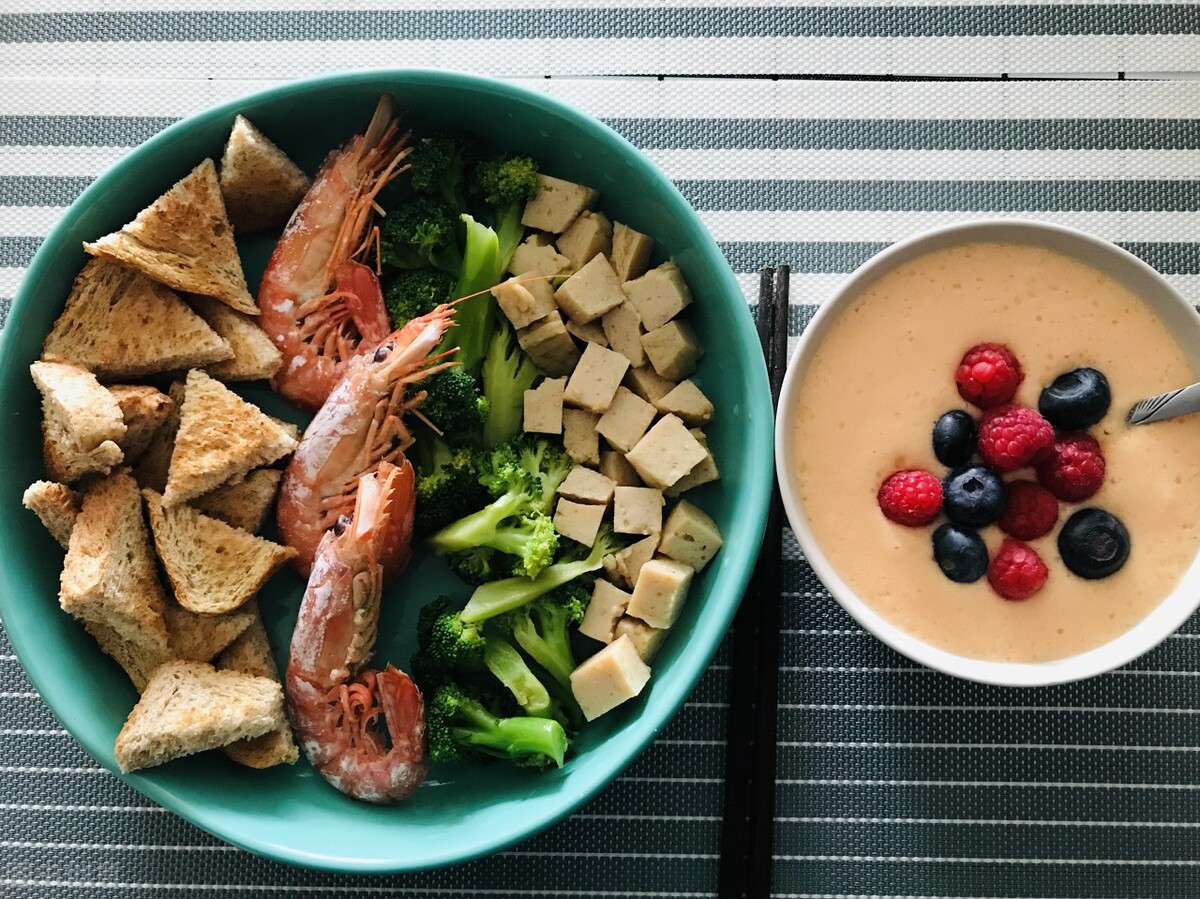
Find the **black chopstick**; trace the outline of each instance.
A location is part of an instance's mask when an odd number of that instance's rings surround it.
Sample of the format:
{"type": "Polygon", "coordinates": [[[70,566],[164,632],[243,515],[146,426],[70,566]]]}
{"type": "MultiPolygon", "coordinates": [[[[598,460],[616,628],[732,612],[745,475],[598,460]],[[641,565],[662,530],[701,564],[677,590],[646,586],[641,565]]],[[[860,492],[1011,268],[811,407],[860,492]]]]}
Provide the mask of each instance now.
{"type": "MultiPolygon", "coordinates": [[[[718,878],[718,896],[727,899],[767,899],[771,894],[775,784],[780,607],[782,580],[782,510],[777,487],[773,491],[763,543],[752,581],[735,618],[731,649],[732,655],[725,777],[725,804],[718,878]]],[[[789,267],[779,266],[761,271],[757,326],[764,353],[773,402],[777,404],[787,362],[789,267]]]]}

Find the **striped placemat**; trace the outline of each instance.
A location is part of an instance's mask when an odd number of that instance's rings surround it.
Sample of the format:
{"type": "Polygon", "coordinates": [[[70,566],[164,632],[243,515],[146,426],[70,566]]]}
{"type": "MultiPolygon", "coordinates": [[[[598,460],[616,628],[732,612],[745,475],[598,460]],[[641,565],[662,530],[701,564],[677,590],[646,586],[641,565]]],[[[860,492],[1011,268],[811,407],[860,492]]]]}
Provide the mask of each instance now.
{"type": "MultiPolygon", "coordinates": [[[[170,0],[148,14],[141,0],[5,0],[0,6],[0,315],[43,236],[91,179],[129,149],[179,117],[282,79],[343,67],[440,65],[519,78],[601,117],[649,154],[699,209],[754,302],[762,265],[790,264],[793,335],[853,267],[893,241],[933,224],[1011,214],[1073,225],[1122,244],[1157,267],[1193,302],[1200,302],[1200,249],[1194,216],[1200,189],[1200,81],[932,81],[729,78],[733,75],[979,75],[1078,72],[1106,75],[1193,70],[1200,58],[1195,5],[1167,3],[1022,4],[913,2],[905,8],[820,2],[729,5],[711,2],[505,3],[389,4],[387,11],[318,0],[272,0],[216,7],[210,0],[170,0]]],[[[1171,897],[1200,895],[1197,675],[1197,623],[1128,669],[1087,683],[1037,691],[1009,691],[962,683],[916,668],[864,634],[836,607],[789,542],[786,559],[774,890],[780,897],[1171,897]]],[[[132,792],[83,753],[36,697],[0,634],[0,897],[159,896],[710,896],[717,890],[730,656],[724,647],[682,713],[638,762],[581,813],[507,853],[450,870],[403,877],[346,877],[299,872],[225,846],[132,792]]]]}

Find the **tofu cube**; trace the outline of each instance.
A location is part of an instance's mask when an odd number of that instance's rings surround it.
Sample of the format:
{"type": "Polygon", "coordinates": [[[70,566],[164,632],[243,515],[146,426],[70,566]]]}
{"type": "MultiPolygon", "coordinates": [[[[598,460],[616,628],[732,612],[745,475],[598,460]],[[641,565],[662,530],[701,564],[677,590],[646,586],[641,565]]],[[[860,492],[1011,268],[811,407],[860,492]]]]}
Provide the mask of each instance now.
{"type": "Polygon", "coordinates": [[[624,486],[643,486],[643,482],[625,458],[624,453],[616,450],[609,449],[601,451],[599,467],[600,472],[613,481],[615,485],[624,486]]]}
{"type": "Polygon", "coordinates": [[[576,322],[584,324],[598,318],[611,309],[627,301],[621,285],[607,258],[599,254],[570,276],[556,291],[555,298],[559,306],[576,322]]]}
{"type": "Polygon", "coordinates": [[[626,613],[643,621],[655,628],[668,628],[673,625],[682,609],[694,572],[690,566],[674,560],[658,557],[646,562],[639,572],[626,613]]]}
{"type": "Polygon", "coordinates": [[[691,429],[691,433],[705,449],[706,455],[694,468],[681,478],[672,487],[664,489],[664,494],[669,497],[675,497],[689,489],[720,479],[720,473],[702,432],[698,429],[691,429]]]}
{"type": "Polygon", "coordinates": [[[600,505],[576,503],[566,499],[559,499],[553,520],[556,531],[561,535],[589,547],[593,546],[607,507],[600,505]]]}
{"type": "Polygon", "coordinates": [[[639,277],[646,271],[654,245],[653,239],[619,222],[614,225],[611,260],[614,268],[622,282],[639,277]]]}
{"type": "Polygon", "coordinates": [[[558,251],[569,258],[574,269],[580,268],[600,253],[611,258],[612,248],[613,225],[603,213],[586,211],[581,213],[559,238],[556,244],[558,251]]]}
{"type": "Polygon", "coordinates": [[[649,664],[657,653],[668,632],[666,629],[653,628],[643,621],[626,615],[620,618],[617,622],[614,629],[614,639],[624,636],[630,639],[642,660],[649,664]]]}
{"type": "Polygon", "coordinates": [[[573,336],[586,343],[594,343],[604,347],[609,347],[609,342],[599,319],[585,324],[580,324],[567,317],[565,324],[567,329],[573,336]]]}
{"type": "Polygon", "coordinates": [[[573,467],[557,490],[559,495],[571,500],[579,502],[606,505],[613,499],[615,487],[614,482],[599,472],[581,465],[573,467]]]}
{"type": "Polygon", "coordinates": [[[690,427],[697,427],[709,423],[714,413],[714,405],[691,379],[683,381],[667,394],[653,404],[661,412],[676,415],[690,427]]]}
{"type": "Polygon", "coordinates": [[[568,274],[573,268],[570,259],[556,250],[551,234],[534,234],[524,240],[515,250],[509,265],[509,272],[519,275],[533,273],[548,276],[556,276],[568,274]]]}
{"type": "Polygon", "coordinates": [[[643,347],[650,362],[657,373],[664,378],[679,381],[694,374],[703,351],[691,326],[686,322],[674,320],[645,333],[642,338],[643,347]]]}
{"type": "Polygon", "coordinates": [[[596,579],[593,592],[583,619],[578,627],[579,633],[603,643],[611,643],[615,637],[614,631],[618,621],[623,617],[631,595],[605,580],[596,579]]]}
{"type": "Polygon", "coordinates": [[[613,641],[579,666],[570,676],[572,692],[586,719],[591,721],[640,693],[650,678],[651,670],[640,657],[635,646],[627,635],[613,641]]]}
{"type": "Polygon", "coordinates": [[[619,354],[593,343],[588,343],[585,348],[581,358],[567,384],[564,398],[568,404],[599,413],[609,408],[629,366],[628,360],[619,354]]]}
{"type": "Polygon", "coordinates": [[[599,196],[597,191],[583,185],[545,175],[539,175],[535,195],[527,202],[520,222],[527,227],[559,234],[567,230],[580,213],[594,205],[599,196]]]}
{"type": "Polygon", "coordinates": [[[556,312],[517,332],[518,343],[539,369],[551,376],[569,375],[575,368],[581,356],[573,339],[566,329],[560,314],[556,312]]]}
{"type": "Polygon", "coordinates": [[[552,288],[547,280],[536,274],[526,273],[519,277],[511,278],[493,287],[490,294],[495,298],[500,309],[516,329],[524,328],[558,311],[552,288]]]}
{"type": "Polygon", "coordinates": [[[586,410],[566,408],[562,412],[563,428],[563,440],[565,450],[574,461],[580,464],[595,466],[599,464],[599,436],[596,430],[599,416],[586,410]]]}
{"type": "Polygon", "coordinates": [[[659,540],[658,534],[653,534],[603,559],[603,565],[609,577],[617,583],[629,589],[634,588],[643,565],[652,559],[656,551],[659,540]]]}
{"type": "Polygon", "coordinates": [[[626,458],[648,485],[662,489],[670,488],[707,456],[708,451],[675,415],[668,415],[658,421],[627,454],[626,458]]]}
{"type": "Polygon", "coordinates": [[[628,452],[642,437],[656,416],[654,407],[626,388],[622,386],[617,388],[616,392],[609,407],[601,417],[597,425],[597,431],[613,447],[622,452],[628,452]]]}
{"type": "Polygon", "coordinates": [[[643,325],[648,331],[663,326],[693,301],[691,294],[677,266],[670,261],[647,272],[639,278],[625,282],[623,288],[630,301],[638,311],[643,325]]]}
{"type": "Polygon", "coordinates": [[[659,551],[665,556],[688,565],[696,571],[702,570],[722,546],[723,541],[718,527],[712,518],[687,500],[680,500],[668,515],[660,537],[659,551]]]}
{"type": "Polygon", "coordinates": [[[640,339],[644,333],[639,315],[634,307],[627,301],[606,312],[601,319],[602,327],[609,346],[627,358],[632,366],[644,366],[646,362],[645,350],[640,339]]]}
{"type": "Polygon", "coordinates": [[[631,368],[623,382],[631,390],[649,403],[654,404],[676,387],[678,383],[660,376],[649,364],[631,368]]]}
{"type": "Polygon", "coordinates": [[[528,433],[561,434],[563,429],[563,396],[567,378],[545,378],[537,388],[524,391],[523,430],[528,433]]]}
{"type": "Polygon", "coordinates": [[[614,531],[618,533],[648,535],[662,531],[662,512],[665,502],[661,490],[645,487],[629,487],[621,486],[614,489],[614,531]]]}

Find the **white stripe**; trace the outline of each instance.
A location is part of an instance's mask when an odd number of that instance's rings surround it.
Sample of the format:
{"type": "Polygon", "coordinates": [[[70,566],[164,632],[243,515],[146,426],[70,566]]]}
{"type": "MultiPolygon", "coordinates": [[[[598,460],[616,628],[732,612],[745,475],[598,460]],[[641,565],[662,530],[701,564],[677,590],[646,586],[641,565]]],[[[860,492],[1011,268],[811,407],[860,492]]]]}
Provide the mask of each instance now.
{"type": "MultiPolygon", "coordinates": [[[[0,267],[0,297],[6,297],[10,298],[14,296],[27,270],[23,267],[0,267]]],[[[11,658],[15,660],[15,656],[11,658]]]]}
{"type": "Polygon", "coordinates": [[[0,147],[0,171],[7,176],[73,177],[94,177],[106,170],[130,151],[130,147],[56,146],[6,146],[0,147]]]}
{"type": "Polygon", "coordinates": [[[0,767],[0,773],[16,773],[27,774],[40,773],[73,774],[79,773],[88,774],[109,774],[107,770],[98,766],[25,766],[9,765],[0,767]]]}
{"type": "Polygon", "coordinates": [[[44,811],[61,812],[88,811],[134,813],[167,813],[167,809],[157,806],[122,806],[87,804],[64,804],[10,803],[0,803],[0,810],[11,811],[44,811]]]}
{"type": "Polygon", "coordinates": [[[159,844],[122,844],[89,842],[0,840],[0,848],[99,850],[110,851],[166,851],[171,852],[188,851],[211,852],[238,852],[242,850],[230,845],[181,845],[159,844]]]}
{"type": "Polygon", "coordinates": [[[809,824],[933,825],[1030,826],[1061,827],[1140,828],[1164,828],[1193,829],[1200,828],[1200,822],[1066,820],[938,818],[815,816],[776,816],[776,823],[809,824]]]}
{"type": "Polygon", "coordinates": [[[7,699],[22,699],[37,698],[41,695],[35,691],[0,691],[0,700],[7,699]]]}
{"type": "Polygon", "coordinates": [[[0,736],[65,736],[69,733],[64,729],[17,728],[0,728],[0,736]]]}
{"type": "MultiPolygon", "coordinates": [[[[255,0],[244,5],[256,11],[275,11],[376,10],[380,8],[377,0],[255,0]]],[[[10,13],[96,12],[97,0],[5,0],[5,12],[10,13]]],[[[603,8],[644,9],[669,8],[722,8],[731,6],[731,0],[605,0],[603,8]]],[[[812,7],[832,8],[849,6],[848,0],[736,0],[739,8],[782,7],[812,7]]],[[[154,5],[155,11],[210,11],[214,8],[212,0],[159,0],[154,5]]],[[[996,0],[905,0],[905,6],[928,7],[991,6],[996,0]]],[[[391,0],[387,8],[399,10],[439,10],[447,8],[445,4],[431,0],[391,0]]],[[[103,0],[104,12],[129,11],[141,12],[146,9],[145,0],[103,0]]],[[[455,0],[452,7],[457,10],[496,9],[497,0],[455,0]]],[[[554,0],[553,9],[593,9],[597,7],[597,0],[554,0]]],[[[504,0],[503,9],[546,9],[545,0],[504,0]]],[[[1132,0],[1133,3],[1158,3],[1162,0],[1132,0]]],[[[1123,0],[1098,0],[1099,5],[1123,0]]]]}

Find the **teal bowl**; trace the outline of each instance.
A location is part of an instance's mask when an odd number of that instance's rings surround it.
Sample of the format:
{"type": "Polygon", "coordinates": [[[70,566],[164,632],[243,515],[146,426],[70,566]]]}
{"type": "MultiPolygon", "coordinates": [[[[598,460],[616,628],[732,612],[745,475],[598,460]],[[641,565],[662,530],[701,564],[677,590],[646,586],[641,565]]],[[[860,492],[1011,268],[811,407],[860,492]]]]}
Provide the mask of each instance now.
{"type": "MultiPolygon", "coordinates": [[[[301,866],[345,872],[400,872],[445,866],[489,854],[540,831],[577,809],[620,773],[656,736],[689,696],[728,629],[759,551],[772,479],[773,413],[763,359],[746,304],[726,261],[695,213],[664,175],[617,133],[581,112],[534,91],[493,80],[440,71],[397,71],[329,75],[265,91],[182,120],[129,154],[81,194],[36,254],[0,335],[0,408],[9,442],[0,485],[0,613],[18,657],[46,703],[90,754],[130,786],[220,839],[266,857],[301,866]],[[708,434],[723,480],[695,490],[693,499],[716,519],[727,541],[692,587],[688,606],[654,663],[653,679],[641,696],[585,727],[564,767],[541,774],[504,766],[432,765],[428,782],[409,800],[393,807],[374,807],[347,799],[318,777],[305,761],[264,771],[241,768],[218,753],[206,753],[126,776],[117,772],[112,745],[137,696],[126,676],[57,605],[63,552],[20,503],[24,487],[42,477],[39,399],[28,372],[86,257],[80,244],[119,228],[206,156],[219,157],[235,114],[244,113],[310,173],[328,151],[364,126],[383,92],[392,92],[410,128],[464,127],[498,150],[529,152],[548,173],[590,184],[601,192],[600,209],[657,239],[658,259],[675,259],[696,297],[688,313],[707,351],[696,379],[718,408],[708,434]]],[[[440,591],[464,599],[469,591],[420,551],[405,574],[386,594],[375,660],[405,666],[413,650],[416,609],[440,591]]],[[[281,664],[304,585],[290,570],[277,575],[259,598],[281,664]]],[[[239,248],[253,290],[274,241],[271,236],[247,240],[239,248]]],[[[260,384],[242,391],[269,412],[303,424],[301,416],[260,384]]]]}

